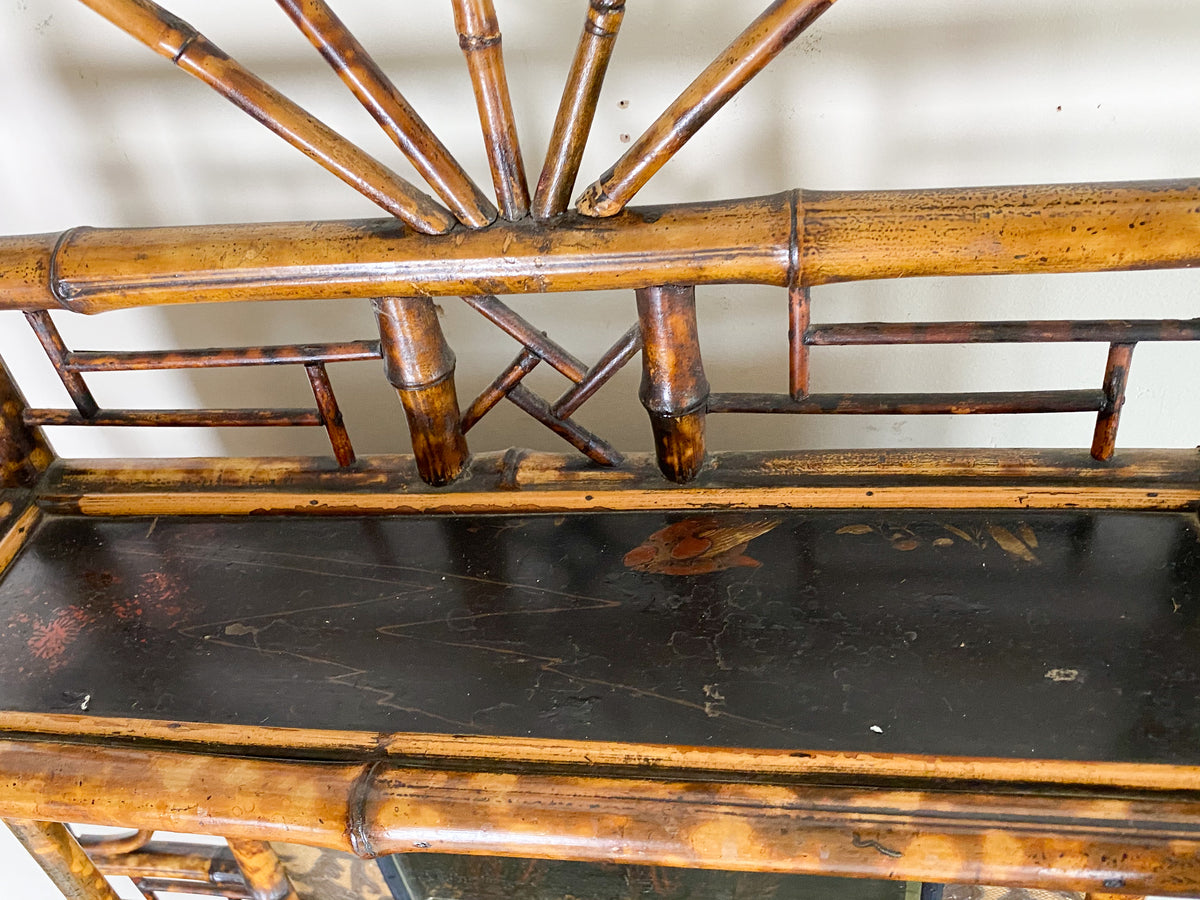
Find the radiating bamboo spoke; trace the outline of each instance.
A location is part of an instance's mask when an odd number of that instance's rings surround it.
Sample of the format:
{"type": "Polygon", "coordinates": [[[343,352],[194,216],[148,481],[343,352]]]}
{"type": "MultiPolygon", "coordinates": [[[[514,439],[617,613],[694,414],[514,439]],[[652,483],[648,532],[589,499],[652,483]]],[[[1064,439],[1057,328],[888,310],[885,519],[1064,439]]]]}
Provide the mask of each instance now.
{"type": "Polygon", "coordinates": [[[453,0],[454,17],[460,45],[465,55],[473,84],[494,184],[502,216],[510,221],[522,218],[529,213],[529,193],[511,103],[501,47],[501,36],[492,0],[453,0]]]}
{"type": "Polygon", "coordinates": [[[539,219],[545,219],[562,213],[567,209],[607,68],[624,12],[625,0],[590,0],[586,19],[557,115],[546,158],[533,201],[533,215],[539,219]]]}
{"type": "Polygon", "coordinates": [[[496,209],[420,117],[364,48],[324,0],[277,0],[278,4],[291,18],[437,194],[464,224],[476,228],[485,226],[496,218],[496,209]]]}
{"type": "Polygon", "coordinates": [[[206,84],[302,152],[392,214],[419,231],[432,234],[445,233],[455,226],[455,219],[436,202],[223,53],[195,29],[149,0],[81,0],[84,4],[206,84]]]}
{"type": "Polygon", "coordinates": [[[702,72],[632,145],[614,166],[583,193],[578,202],[578,211],[591,216],[605,217],[617,214],[660,168],[734,95],[826,10],[836,0],[775,0],[727,49],[702,72]]]}

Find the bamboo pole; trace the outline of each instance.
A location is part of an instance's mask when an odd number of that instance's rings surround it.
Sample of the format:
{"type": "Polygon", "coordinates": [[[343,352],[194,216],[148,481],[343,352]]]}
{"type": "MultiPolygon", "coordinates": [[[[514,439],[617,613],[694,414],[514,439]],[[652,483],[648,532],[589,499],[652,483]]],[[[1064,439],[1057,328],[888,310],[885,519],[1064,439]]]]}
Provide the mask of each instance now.
{"type": "Polygon", "coordinates": [[[760,71],[833,4],[834,0],[774,0],[672,103],[601,178],[585,190],[577,204],[579,211],[588,216],[606,217],[617,214],[649,180],[704,124],[760,71]]]}
{"type": "Polygon", "coordinates": [[[462,418],[462,427],[465,434],[476,424],[493,408],[530,372],[541,362],[541,357],[527,348],[522,350],[514,360],[473,402],[462,418]]]}
{"type": "Polygon", "coordinates": [[[379,341],[351,341],[342,343],[155,351],[74,351],[68,354],[66,368],[73,372],[133,371],[301,364],[305,365],[381,359],[379,341]]]}
{"type": "Polygon", "coordinates": [[[437,203],[228,56],[187,23],[149,0],[81,0],[84,4],[174,64],[205,83],[284,140],[393,215],[419,231],[432,234],[446,233],[454,226],[454,218],[437,203]]]}
{"type": "Polygon", "coordinates": [[[705,457],[705,415],[710,389],[702,367],[695,307],[695,288],[687,286],[660,286],[637,291],[637,303],[643,343],[643,375],[639,397],[650,416],[659,468],[670,481],[684,483],[695,478],[703,465],[705,457]]]}
{"type": "Polygon", "coordinates": [[[461,421],[454,380],[455,357],[444,338],[433,302],[427,297],[394,297],[375,300],[373,305],[380,330],[386,376],[398,393],[409,424],[414,454],[421,477],[430,485],[443,485],[455,480],[466,464],[468,452],[461,421]]]}
{"type": "Polygon", "coordinates": [[[515,123],[503,59],[500,31],[492,0],[451,0],[460,47],[465,55],[473,86],[501,216],[511,221],[525,217],[529,211],[529,193],[515,123]]]}
{"type": "Polygon", "coordinates": [[[476,228],[485,226],[496,218],[496,209],[360,43],[324,0],[277,0],[278,4],[300,29],[435,192],[463,224],[476,228]]]}
{"type": "Polygon", "coordinates": [[[1135,343],[1112,343],[1107,357],[1103,388],[1104,402],[1098,414],[1091,450],[1092,457],[1099,461],[1107,461],[1113,456],[1121,411],[1125,401],[1125,391],[1135,343]]]}
{"type": "Polygon", "coordinates": [[[619,466],[623,459],[622,455],[614,448],[601,438],[569,419],[555,415],[546,401],[520,384],[516,384],[505,395],[510,401],[565,440],[598,465],[609,467],[619,466]]]}
{"type": "Polygon", "coordinates": [[[569,379],[577,383],[582,381],[587,371],[586,365],[497,298],[489,295],[479,296],[468,296],[461,298],[467,303],[508,334],[569,379]]]}
{"type": "Polygon", "coordinates": [[[640,325],[635,324],[615,343],[610,347],[596,364],[587,371],[582,379],[567,390],[551,407],[553,414],[560,417],[569,417],[605,384],[635,355],[642,349],[640,325]]]}
{"type": "Polygon", "coordinates": [[[600,92],[624,13],[625,0],[589,0],[587,16],[556,117],[543,169],[536,188],[532,211],[535,218],[544,219],[559,215],[567,209],[594,116],[600,92]]]}
{"type": "Polygon", "coordinates": [[[120,900],[119,896],[89,858],[78,842],[64,825],[54,822],[14,818],[4,820],[6,824],[19,841],[47,874],[66,900],[120,900]]]}
{"type": "Polygon", "coordinates": [[[873,322],[826,324],[807,328],[807,345],[817,346],[1069,342],[1135,343],[1145,341],[1200,341],[1200,319],[1185,320],[1081,320],[946,322],[933,323],[873,322]]]}
{"type": "Polygon", "coordinates": [[[99,408],[98,404],[82,376],[69,368],[68,363],[71,354],[52,320],[48,311],[40,310],[24,313],[27,319],[78,411],[83,417],[89,417],[95,414],[99,408]]]}
{"type": "Polygon", "coordinates": [[[636,209],[602,222],[566,215],[543,225],[530,220],[438,237],[407,232],[388,220],[134,229],[75,229],[64,234],[0,237],[0,309],[68,309],[85,312],[171,303],[431,295],[470,295],[648,287],[656,283],[743,283],[816,285],[851,280],[906,277],[1135,270],[1200,266],[1200,180],[1161,182],[867,192],[791,192],[764,198],[636,209]]]}
{"type": "Polygon", "coordinates": [[[27,487],[34,483],[39,475],[53,461],[53,455],[40,431],[25,422],[24,415],[27,410],[26,401],[12,378],[6,365],[0,359],[0,488],[27,487]]]}
{"type": "Polygon", "coordinates": [[[963,393],[922,392],[914,393],[809,394],[798,399],[782,394],[756,393],[714,393],[708,398],[707,409],[708,413],[842,414],[874,415],[999,414],[1093,412],[1105,409],[1109,402],[1103,390],[1069,390],[963,393]]]}
{"type": "Polygon", "coordinates": [[[287,408],[267,409],[182,409],[160,410],[128,409],[103,409],[91,416],[84,416],[74,410],[31,408],[24,411],[23,419],[27,425],[50,426],[164,427],[257,427],[320,426],[325,424],[319,411],[287,408]]]}
{"type": "Polygon", "coordinates": [[[258,840],[242,840],[229,840],[229,847],[241,870],[255,900],[299,900],[279,858],[267,842],[258,840]]]}
{"type": "Polygon", "coordinates": [[[355,461],[355,455],[352,444],[344,424],[343,417],[332,388],[325,366],[320,363],[305,365],[305,370],[310,383],[321,419],[326,429],[332,449],[339,466],[351,466],[355,461]]]}
{"type": "Polygon", "coordinates": [[[810,385],[809,356],[811,308],[810,290],[807,286],[791,285],[789,289],[789,326],[788,330],[789,350],[789,395],[794,400],[800,400],[808,394],[810,385]]]}

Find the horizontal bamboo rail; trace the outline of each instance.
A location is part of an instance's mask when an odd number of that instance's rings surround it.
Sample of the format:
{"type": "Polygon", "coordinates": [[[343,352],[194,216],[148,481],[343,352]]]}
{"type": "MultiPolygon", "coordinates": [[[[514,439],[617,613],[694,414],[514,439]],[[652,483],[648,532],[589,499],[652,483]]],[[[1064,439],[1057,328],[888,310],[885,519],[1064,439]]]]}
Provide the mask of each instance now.
{"type": "Polygon", "coordinates": [[[336,344],[315,344],[235,348],[189,349],[161,351],[71,351],[67,352],[65,368],[72,372],[104,372],[257,366],[264,365],[313,364],[381,359],[380,341],[353,341],[336,344]]]}
{"type": "Polygon", "coordinates": [[[102,409],[90,417],[71,410],[31,408],[24,411],[25,424],[44,426],[170,427],[210,427],[321,426],[325,424],[320,412],[304,409],[176,409],[169,410],[117,409],[102,409]]]}
{"type": "Polygon", "coordinates": [[[802,329],[805,344],[813,346],[899,345],[930,344],[1075,342],[1132,343],[1147,341],[1200,341],[1200,318],[1187,320],[1080,320],[951,322],[929,323],[875,322],[824,324],[802,329]]]}
{"type": "MultiPolygon", "coordinates": [[[[974,769],[983,780],[950,783],[938,777],[938,760],[914,761],[907,775],[876,784],[871,773],[827,779],[757,772],[751,760],[745,769],[716,768],[717,781],[704,774],[701,751],[651,747],[651,755],[681,759],[683,771],[626,755],[629,748],[596,745],[597,757],[623,758],[601,768],[570,752],[514,774],[512,764],[531,748],[493,741],[493,757],[405,759],[403,742],[382,754],[377,734],[368,755],[319,753],[305,760],[269,757],[122,741],[103,744],[11,739],[0,740],[0,815],[228,835],[232,841],[278,839],[354,852],[360,856],[425,851],[916,880],[948,880],[1072,890],[1120,890],[1135,894],[1189,895],[1200,887],[1200,803],[1192,793],[1096,788],[1085,781],[1040,783],[1038,762],[1025,761],[1005,778],[1003,761],[991,762],[1001,779],[987,780],[988,761],[947,761],[946,771],[974,769]]],[[[1070,764],[1077,777],[1088,778],[1087,764],[1070,764]]],[[[799,772],[820,753],[790,763],[799,772]]]]}
{"type": "Polygon", "coordinates": [[[712,413],[850,414],[869,415],[989,414],[1097,412],[1106,408],[1109,402],[1105,390],[1071,390],[963,393],[941,393],[929,392],[870,394],[809,394],[797,400],[786,394],[754,393],[713,393],[708,397],[707,412],[712,413]]]}
{"type": "Polygon", "coordinates": [[[86,313],[167,303],[433,295],[462,295],[651,287],[655,284],[763,283],[780,286],[901,277],[1102,271],[1200,266],[1200,179],[1171,181],[991,188],[829,192],[795,191],[763,198],[633,209],[603,221],[567,214],[543,224],[530,219],[436,237],[408,231],[392,220],[380,220],[130,229],[76,229],[63,233],[0,238],[0,309],[69,309],[86,313]]]}

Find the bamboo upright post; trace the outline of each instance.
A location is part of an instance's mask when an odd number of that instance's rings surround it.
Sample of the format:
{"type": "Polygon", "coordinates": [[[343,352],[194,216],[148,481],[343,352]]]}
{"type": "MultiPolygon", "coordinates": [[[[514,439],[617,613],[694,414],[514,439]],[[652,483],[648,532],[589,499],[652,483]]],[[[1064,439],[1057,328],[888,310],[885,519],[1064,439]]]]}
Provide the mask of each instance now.
{"type": "Polygon", "coordinates": [[[435,486],[448,484],[460,474],[468,457],[454,381],[455,358],[444,338],[433,301],[426,297],[391,297],[372,301],[379,326],[387,379],[398,392],[408,420],[417,467],[423,480],[435,486]]]}
{"type": "Polygon", "coordinates": [[[789,395],[794,400],[802,399],[808,394],[810,385],[808,331],[811,319],[811,305],[810,290],[807,286],[793,285],[789,287],[789,395]]]}
{"type": "Polygon", "coordinates": [[[35,481],[38,475],[52,460],[53,456],[40,431],[24,422],[24,414],[27,408],[24,398],[12,378],[7,367],[0,360],[0,488],[27,487],[35,481]]]}
{"type": "Polygon", "coordinates": [[[64,825],[58,823],[8,818],[5,822],[17,839],[34,858],[67,900],[122,900],[92,862],[80,844],[64,825]]]}
{"type": "Polygon", "coordinates": [[[833,4],[834,0],[776,0],[746,28],[679,96],[626,151],[615,165],[584,191],[577,204],[580,212],[586,215],[604,217],[617,214],[664,164],[722,107],[760,71],[833,4]]]}
{"type": "Polygon", "coordinates": [[[464,224],[476,228],[485,226],[496,218],[496,209],[350,31],[324,0],[277,0],[278,3],[437,194],[464,224]]]}
{"type": "Polygon", "coordinates": [[[229,840],[229,847],[241,870],[255,900],[299,900],[297,895],[277,855],[266,841],[244,840],[229,840]]]}
{"type": "Polygon", "coordinates": [[[149,0],[81,0],[85,5],[207,85],[337,177],[416,230],[431,234],[446,233],[456,224],[454,218],[436,202],[229,57],[193,27],[149,0]]]}
{"type": "Polygon", "coordinates": [[[667,478],[678,483],[690,481],[699,473],[705,458],[705,417],[709,386],[703,370],[696,317],[694,286],[669,285],[637,290],[637,302],[643,342],[643,374],[640,397],[650,416],[659,467],[667,478]]]}
{"type": "Polygon", "coordinates": [[[625,0],[589,0],[587,16],[557,114],[545,162],[537,186],[533,203],[534,218],[545,219],[561,214],[567,209],[596,109],[601,88],[624,13],[625,0]]]}
{"type": "Polygon", "coordinates": [[[1115,451],[1115,443],[1121,410],[1125,401],[1125,390],[1135,343],[1111,343],[1107,359],[1103,388],[1105,400],[1104,406],[1098,415],[1090,454],[1098,461],[1108,461],[1115,451]]]}
{"type": "Polygon", "coordinates": [[[500,31],[492,0],[453,0],[454,17],[460,46],[466,58],[474,89],[487,152],[501,215],[510,221],[524,218],[529,213],[529,195],[503,59],[500,31]]]}

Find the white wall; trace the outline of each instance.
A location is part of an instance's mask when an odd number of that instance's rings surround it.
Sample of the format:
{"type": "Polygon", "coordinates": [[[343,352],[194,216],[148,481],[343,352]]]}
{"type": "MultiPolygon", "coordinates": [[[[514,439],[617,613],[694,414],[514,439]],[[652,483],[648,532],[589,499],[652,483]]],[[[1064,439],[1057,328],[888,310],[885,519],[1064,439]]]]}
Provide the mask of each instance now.
{"type": "MultiPolygon", "coordinates": [[[[942,0],[844,0],[720,114],[641,192],[640,203],[768,193],[799,185],[814,188],[902,187],[1193,176],[1200,153],[1200,4],[1187,0],[1018,0],[997,5],[942,0]]],[[[219,98],[77,3],[21,0],[0,10],[0,121],[5,122],[0,233],[52,231],[78,224],[121,226],[378,215],[371,204],[219,98]]],[[[818,289],[814,298],[816,320],[1200,315],[1195,272],[875,282],[818,289]]],[[[604,170],[675,94],[760,9],[762,0],[697,3],[631,0],[583,168],[580,187],[604,170]]],[[[1105,348],[1084,346],[825,349],[814,352],[815,390],[989,389],[1098,386],[1105,348]]],[[[338,4],[339,11],[481,185],[489,181],[468,78],[456,44],[448,4],[357,0],[338,4]]],[[[365,302],[179,308],[59,319],[75,346],[196,346],[371,336],[374,327],[365,302]]],[[[179,0],[172,7],[238,58],[407,176],[408,165],[273,3],[179,0]]],[[[721,417],[711,424],[713,445],[779,447],[869,445],[1085,445],[1090,434],[1087,414],[1049,417],[925,418],[721,417]]],[[[498,2],[522,143],[532,181],[536,176],[581,19],[581,2],[498,2]]],[[[700,290],[702,338],[715,390],[778,390],[786,383],[785,297],[778,289],[719,287],[700,290]]],[[[91,375],[105,405],[304,405],[311,399],[301,370],[91,375]]],[[[1135,355],[1121,446],[1196,445],[1200,395],[1186,387],[1198,369],[1195,346],[1143,344],[1135,355]]],[[[65,454],[325,452],[320,430],[212,432],[59,431],[53,437],[65,454]]],[[[520,298],[514,304],[585,359],[593,359],[634,319],[633,298],[626,292],[520,298]]],[[[332,375],[357,445],[364,453],[408,450],[400,409],[374,362],[336,366],[332,375]]],[[[445,301],[445,326],[459,357],[459,389],[465,403],[513,357],[517,346],[456,300],[445,301]]],[[[636,401],[636,365],[581,412],[579,419],[624,448],[649,448],[648,429],[636,401]]],[[[65,396],[24,325],[9,315],[0,345],[36,405],[65,404],[65,396]]],[[[474,449],[563,445],[506,403],[472,435],[474,449]]],[[[529,382],[552,397],[565,386],[557,375],[538,371],[529,382]]]]}

